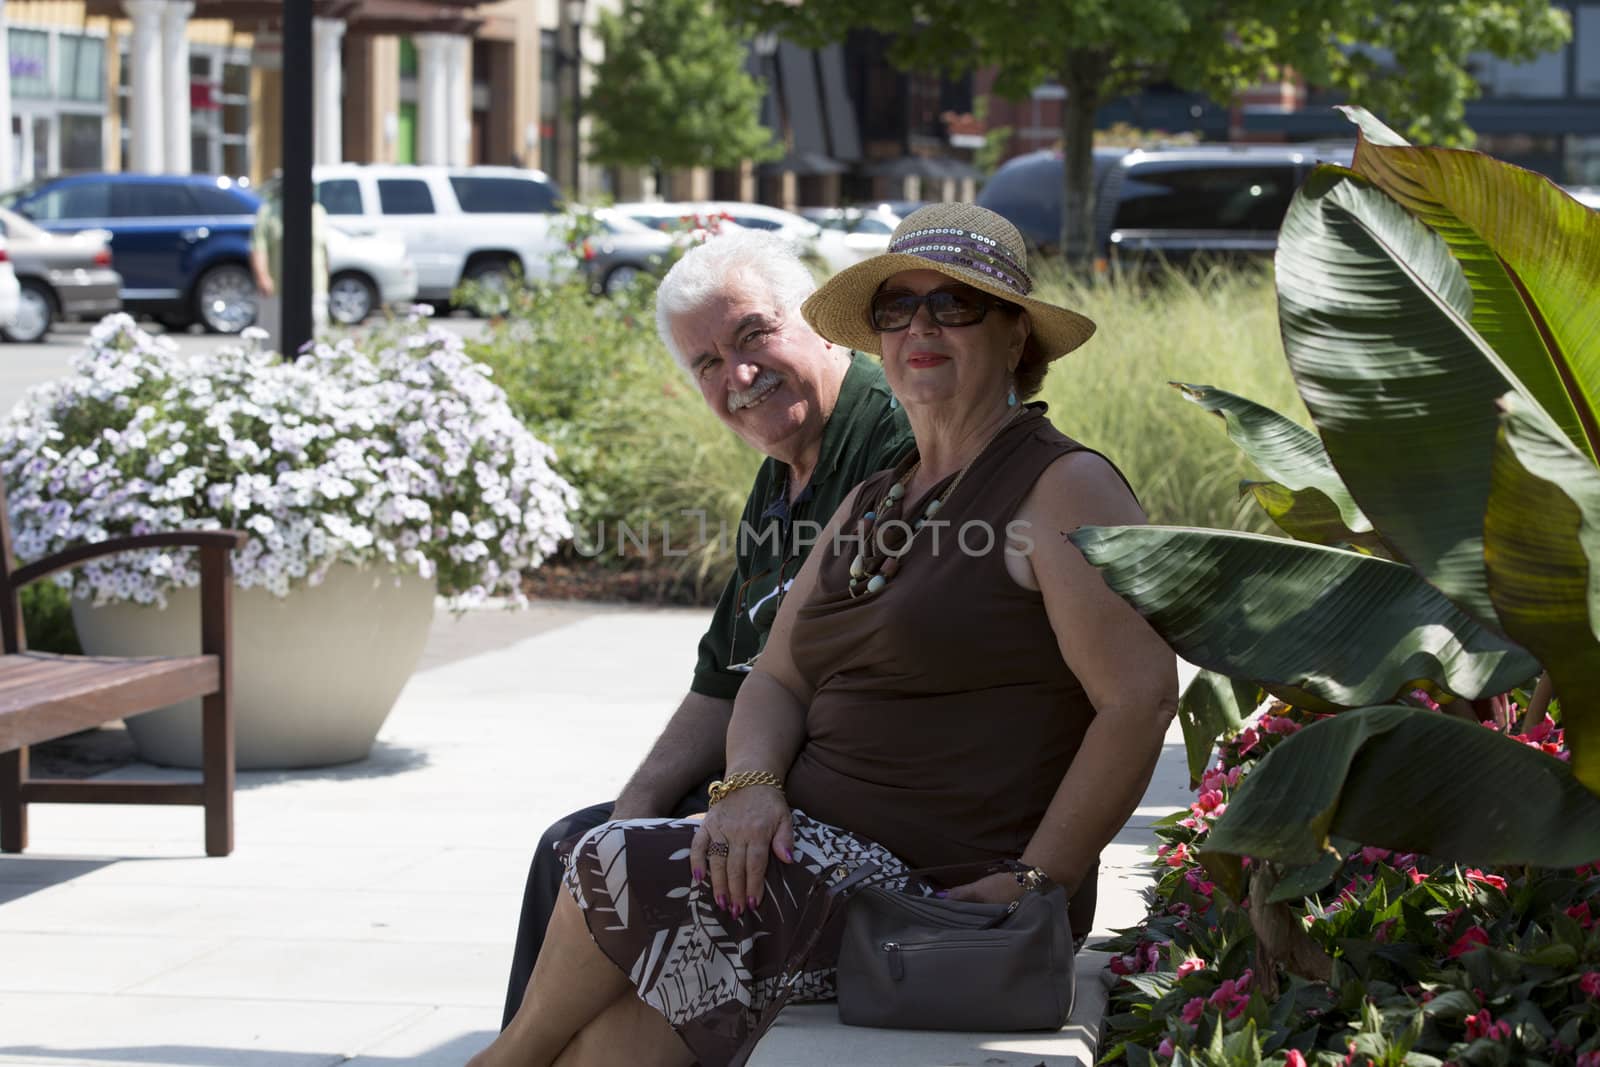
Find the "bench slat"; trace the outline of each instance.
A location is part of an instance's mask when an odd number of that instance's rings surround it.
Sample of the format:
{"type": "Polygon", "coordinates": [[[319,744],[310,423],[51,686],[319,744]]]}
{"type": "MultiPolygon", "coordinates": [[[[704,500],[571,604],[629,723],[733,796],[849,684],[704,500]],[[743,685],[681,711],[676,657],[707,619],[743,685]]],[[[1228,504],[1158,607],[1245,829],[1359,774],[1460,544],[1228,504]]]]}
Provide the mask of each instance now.
{"type": "Polygon", "coordinates": [[[219,664],[216,656],[198,656],[163,659],[113,659],[57,656],[47,653],[29,652],[0,656],[0,753],[216,691],[219,684],[219,664]]]}
{"type": "Polygon", "coordinates": [[[30,803],[102,803],[164,805],[202,805],[204,801],[204,783],[33,779],[23,784],[21,790],[24,801],[30,803]]]}

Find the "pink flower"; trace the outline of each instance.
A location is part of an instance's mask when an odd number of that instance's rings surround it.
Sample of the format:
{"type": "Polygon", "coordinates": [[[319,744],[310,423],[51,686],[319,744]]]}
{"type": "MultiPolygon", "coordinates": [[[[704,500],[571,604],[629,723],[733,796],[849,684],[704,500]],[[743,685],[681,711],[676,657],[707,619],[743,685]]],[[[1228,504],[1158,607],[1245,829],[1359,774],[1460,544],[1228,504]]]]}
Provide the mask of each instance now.
{"type": "Polygon", "coordinates": [[[1288,736],[1302,729],[1301,724],[1285,716],[1269,716],[1260,723],[1262,731],[1269,734],[1288,736]]]}
{"type": "Polygon", "coordinates": [[[1177,973],[1180,978],[1205,969],[1207,965],[1206,961],[1198,957],[1190,956],[1181,962],[1177,969],[1177,973]]]}
{"type": "Polygon", "coordinates": [[[1114,974],[1123,976],[1135,973],[1134,967],[1130,965],[1134,958],[1130,955],[1118,955],[1112,957],[1108,964],[1108,969],[1114,974]]]}
{"type": "Polygon", "coordinates": [[[1152,942],[1143,946],[1138,953],[1141,962],[1140,971],[1154,971],[1158,968],[1161,957],[1160,947],[1156,943],[1152,942]]]}
{"type": "Polygon", "coordinates": [[[1492,1040],[1503,1040],[1510,1037],[1512,1032],[1510,1025],[1504,1021],[1494,1021],[1487,1008],[1466,1017],[1466,1037],[1469,1041],[1485,1038],[1492,1040]]]}
{"type": "Polygon", "coordinates": [[[1390,850],[1377,847],[1368,846],[1361,849],[1360,856],[1362,863],[1373,864],[1389,860],[1392,854],[1390,850]]]}
{"type": "Polygon", "coordinates": [[[1595,923],[1595,919],[1591,913],[1589,903],[1587,901],[1566,909],[1565,914],[1576,921],[1585,930],[1591,929],[1595,923]]]}
{"type": "Polygon", "coordinates": [[[1447,954],[1451,958],[1455,958],[1484,947],[1490,942],[1487,932],[1480,926],[1472,926],[1465,931],[1449,949],[1447,954]]]}
{"type": "Polygon", "coordinates": [[[1195,997],[1187,1002],[1181,1012],[1181,1017],[1185,1023],[1192,1025],[1198,1023],[1204,1014],[1206,1005],[1205,998],[1195,997]]]}
{"type": "Polygon", "coordinates": [[[1163,858],[1166,864],[1171,867],[1182,867],[1188,859],[1188,853],[1186,844],[1181,842],[1171,848],[1164,857],[1161,857],[1158,850],[1158,858],[1163,858]]]}
{"type": "Polygon", "coordinates": [[[1285,1067],[1308,1067],[1306,1059],[1300,1051],[1291,1048],[1286,1054],[1285,1067]]]}
{"type": "Polygon", "coordinates": [[[1502,876],[1487,874],[1477,869],[1469,869],[1465,872],[1465,876],[1469,882],[1477,883],[1497,889],[1504,893],[1507,888],[1507,882],[1502,876]]]}
{"type": "Polygon", "coordinates": [[[1408,877],[1413,884],[1419,884],[1427,879],[1427,873],[1413,867],[1406,872],[1408,877]]]}
{"type": "Polygon", "coordinates": [[[1258,744],[1260,739],[1258,734],[1254,728],[1246,728],[1237,739],[1239,756],[1243,756],[1258,744]]]}
{"type": "Polygon", "coordinates": [[[1157,1055],[1163,1058],[1170,1059],[1174,1054],[1175,1049],[1170,1038],[1163,1038],[1156,1051],[1157,1055]]]}
{"type": "Polygon", "coordinates": [[[1192,807],[1201,813],[1210,812],[1225,805],[1225,798],[1219,790],[1203,790],[1192,807]]]}
{"type": "Polygon", "coordinates": [[[1600,1067],[1600,1051],[1591,1051],[1580,1053],[1577,1058],[1575,1067],[1600,1067]]]}
{"type": "Polygon", "coordinates": [[[1410,698],[1422,706],[1434,711],[1438,711],[1441,705],[1428,694],[1425,690],[1419,688],[1412,690],[1409,694],[1410,698]]]}
{"type": "Polygon", "coordinates": [[[1600,972],[1591,971],[1584,974],[1579,983],[1579,989],[1590,998],[1600,1000],[1600,972]]]}
{"type": "Polygon", "coordinates": [[[1226,773],[1219,768],[1207,771],[1202,777],[1200,784],[1200,791],[1202,795],[1208,792],[1219,792],[1228,785],[1226,773]]]}

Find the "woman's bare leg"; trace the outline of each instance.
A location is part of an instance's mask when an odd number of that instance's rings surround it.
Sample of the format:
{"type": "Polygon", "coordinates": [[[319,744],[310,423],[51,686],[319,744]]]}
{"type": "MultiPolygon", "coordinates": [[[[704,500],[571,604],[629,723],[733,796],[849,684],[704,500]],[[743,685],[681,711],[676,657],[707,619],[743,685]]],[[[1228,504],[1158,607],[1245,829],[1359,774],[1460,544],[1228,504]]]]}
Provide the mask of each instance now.
{"type": "Polygon", "coordinates": [[[626,1064],[630,1067],[689,1067],[696,1061],[694,1056],[659,1012],[639,999],[631,987],[572,1039],[555,1062],[555,1067],[613,1067],[618,1064],[626,1064]]]}
{"type": "Polygon", "coordinates": [[[570,895],[562,894],[552,914],[544,942],[520,1008],[511,1023],[493,1043],[470,1062],[472,1067],[539,1067],[553,1063],[573,1037],[601,1015],[625,993],[632,997],[631,986],[623,972],[596,946],[589,933],[580,909],[570,895]]]}

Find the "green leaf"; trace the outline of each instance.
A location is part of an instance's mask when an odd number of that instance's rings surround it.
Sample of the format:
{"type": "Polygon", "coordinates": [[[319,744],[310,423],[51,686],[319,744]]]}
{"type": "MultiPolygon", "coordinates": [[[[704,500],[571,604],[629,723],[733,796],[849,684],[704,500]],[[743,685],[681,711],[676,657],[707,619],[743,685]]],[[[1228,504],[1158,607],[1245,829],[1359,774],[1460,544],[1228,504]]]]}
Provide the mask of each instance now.
{"type": "Polygon", "coordinates": [[[1207,769],[1217,737],[1241,730],[1244,721],[1260,703],[1260,688],[1252,683],[1235,680],[1211,671],[1199,671],[1179,700],[1178,717],[1183,731],[1191,788],[1195,788],[1207,769]]]}
{"type": "Polygon", "coordinates": [[[1291,369],[1330,458],[1356,502],[1392,551],[1479,621],[1496,623],[1483,565],[1482,530],[1499,397],[1520,385],[1469,324],[1473,294],[1445,242],[1382,192],[1343,168],[1320,167],[1295,197],[1280,235],[1276,274],[1285,348],[1291,369]]]}
{"type": "Polygon", "coordinates": [[[1315,433],[1264,406],[1213,386],[1170,382],[1191,402],[1218,415],[1226,425],[1228,435],[1262,472],[1288,490],[1316,490],[1336,508],[1345,527],[1356,532],[1371,532],[1372,526],[1351,497],[1315,433]]]}
{"type": "Polygon", "coordinates": [[[1363,709],[1323,720],[1284,740],[1245,779],[1209,835],[1200,857],[1244,855],[1292,864],[1312,864],[1324,854],[1331,833],[1369,844],[1477,865],[1575,866],[1600,857],[1600,798],[1588,791],[1562,762],[1475,723],[1412,707],[1388,706],[1363,709]]]}
{"type": "Polygon", "coordinates": [[[1322,855],[1314,864],[1289,868],[1273,888],[1267,899],[1269,903],[1297,902],[1327,886],[1336,876],[1345,859],[1336,851],[1330,851],[1322,855]]]}
{"type": "Polygon", "coordinates": [[[1500,693],[1538,673],[1539,664],[1518,647],[1484,629],[1404,565],[1361,554],[1252,534],[1153,526],[1079,528],[1068,536],[1116,593],[1135,607],[1181,657],[1203,669],[1254,682],[1293,705],[1324,711],[1388,702],[1425,679],[1459,697],[1473,698],[1500,693]]]}
{"type": "Polygon", "coordinates": [[[1345,110],[1362,130],[1352,168],[1397,201],[1447,242],[1473,290],[1472,325],[1555,420],[1569,441],[1594,460],[1600,452],[1600,307],[1592,298],[1595,277],[1600,277],[1600,215],[1574,200],[1545,177],[1477,152],[1411,147],[1359,109],[1345,110]]]}
{"type": "Polygon", "coordinates": [[[1329,546],[1349,545],[1374,553],[1387,554],[1387,549],[1373,532],[1357,532],[1347,526],[1340,511],[1327,495],[1316,489],[1293,490],[1274,482],[1242,482],[1240,488],[1242,493],[1248,491],[1279,528],[1297,540],[1329,546]]]}
{"type": "Polygon", "coordinates": [[[1492,597],[1505,629],[1537,656],[1548,671],[1561,705],[1562,722],[1572,752],[1574,773],[1593,790],[1600,792],[1600,611],[1600,475],[1600,469],[1573,446],[1543,412],[1509,395],[1493,455],[1491,495],[1485,521],[1485,553],[1492,597]]]}

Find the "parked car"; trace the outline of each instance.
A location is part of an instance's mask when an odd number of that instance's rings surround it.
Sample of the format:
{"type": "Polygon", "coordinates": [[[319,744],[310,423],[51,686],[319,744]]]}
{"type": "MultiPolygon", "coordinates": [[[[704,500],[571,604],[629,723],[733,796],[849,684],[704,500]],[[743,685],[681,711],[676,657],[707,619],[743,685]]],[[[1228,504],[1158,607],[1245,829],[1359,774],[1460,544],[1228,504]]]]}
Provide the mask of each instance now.
{"type": "Polygon", "coordinates": [[[641,273],[657,274],[674,249],[674,239],[659,230],[645,225],[612,208],[596,208],[590,212],[600,232],[584,240],[579,249],[580,264],[594,292],[610,295],[634,283],[641,273]]]}
{"type": "Polygon", "coordinates": [[[0,331],[7,340],[30,343],[44,339],[54,321],[100,317],[121,309],[122,278],[111,266],[110,232],[93,229],[70,235],[52,234],[6,208],[0,208],[0,231],[5,237],[19,288],[17,313],[14,322],[0,331]]]}
{"type": "Polygon", "coordinates": [[[403,241],[396,237],[382,234],[351,234],[330,223],[328,237],[329,282],[328,311],[333,322],[347,326],[359,324],[376,311],[386,307],[408,305],[416,301],[418,290],[417,272],[403,241]]]}
{"type": "Polygon", "coordinates": [[[19,308],[19,284],[9,257],[5,239],[0,236],[0,329],[8,329],[15,323],[19,308]]]}
{"type": "Polygon", "coordinates": [[[864,208],[814,208],[802,210],[802,215],[821,226],[825,233],[839,233],[844,246],[859,260],[886,252],[890,238],[901,220],[900,216],[884,207],[864,208]]]}
{"type": "MultiPolygon", "coordinates": [[[[1094,153],[1095,208],[1094,252],[1101,261],[1139,267],[1162,261],[1181,264],[1195,258],[1249,259],[1270,256],[1276,249],[1277,233],[1294,192],[1319,162],[1351,163],[1352,149],[1347,145],[1199,145],[1148,149],[1098,148],[1094,153]]],[[[995,171],[976,201],[1010,220],[1031,244],[1049,253],[1058,249],[1062,214],[1064,160],[1060,152],[1046,150],[1014,158],[995,171]]]]}
{"type": "Polygon", "coordinates": [[[249,238],[257,199],[229,178],[205,175],[84,174],[40,180],[0,196],[0,203],[54,234],[101,228],[111,234],[112,265],[122,279],[121,300],[129,311],[153,315],[170,326],[186,325],[196,319],[215,332],[235,333],[254,320],[254,286],[249,267],[249,238]]]}
{"type": "Polygon", "coordinates": [[[1565,188],[1567,192],[1580,202],[1593,209],[1600,210],[1600,186],[1578,186],[1565,188]]]}
{"type": "Polygon", "coordinates": [[[510,167],[348,164],[315,167],[316,196],[333,222],[349,234],[366,235],[382,230],[402,240],[417,274],[417,296],[424,301],[447,303],[459,286],[468,281],[491,288],[508,286],[514,274],[541,279],[568,259],[564,246],[550,226],[562,209],[560,189],[541,172],[510,167]]]}

